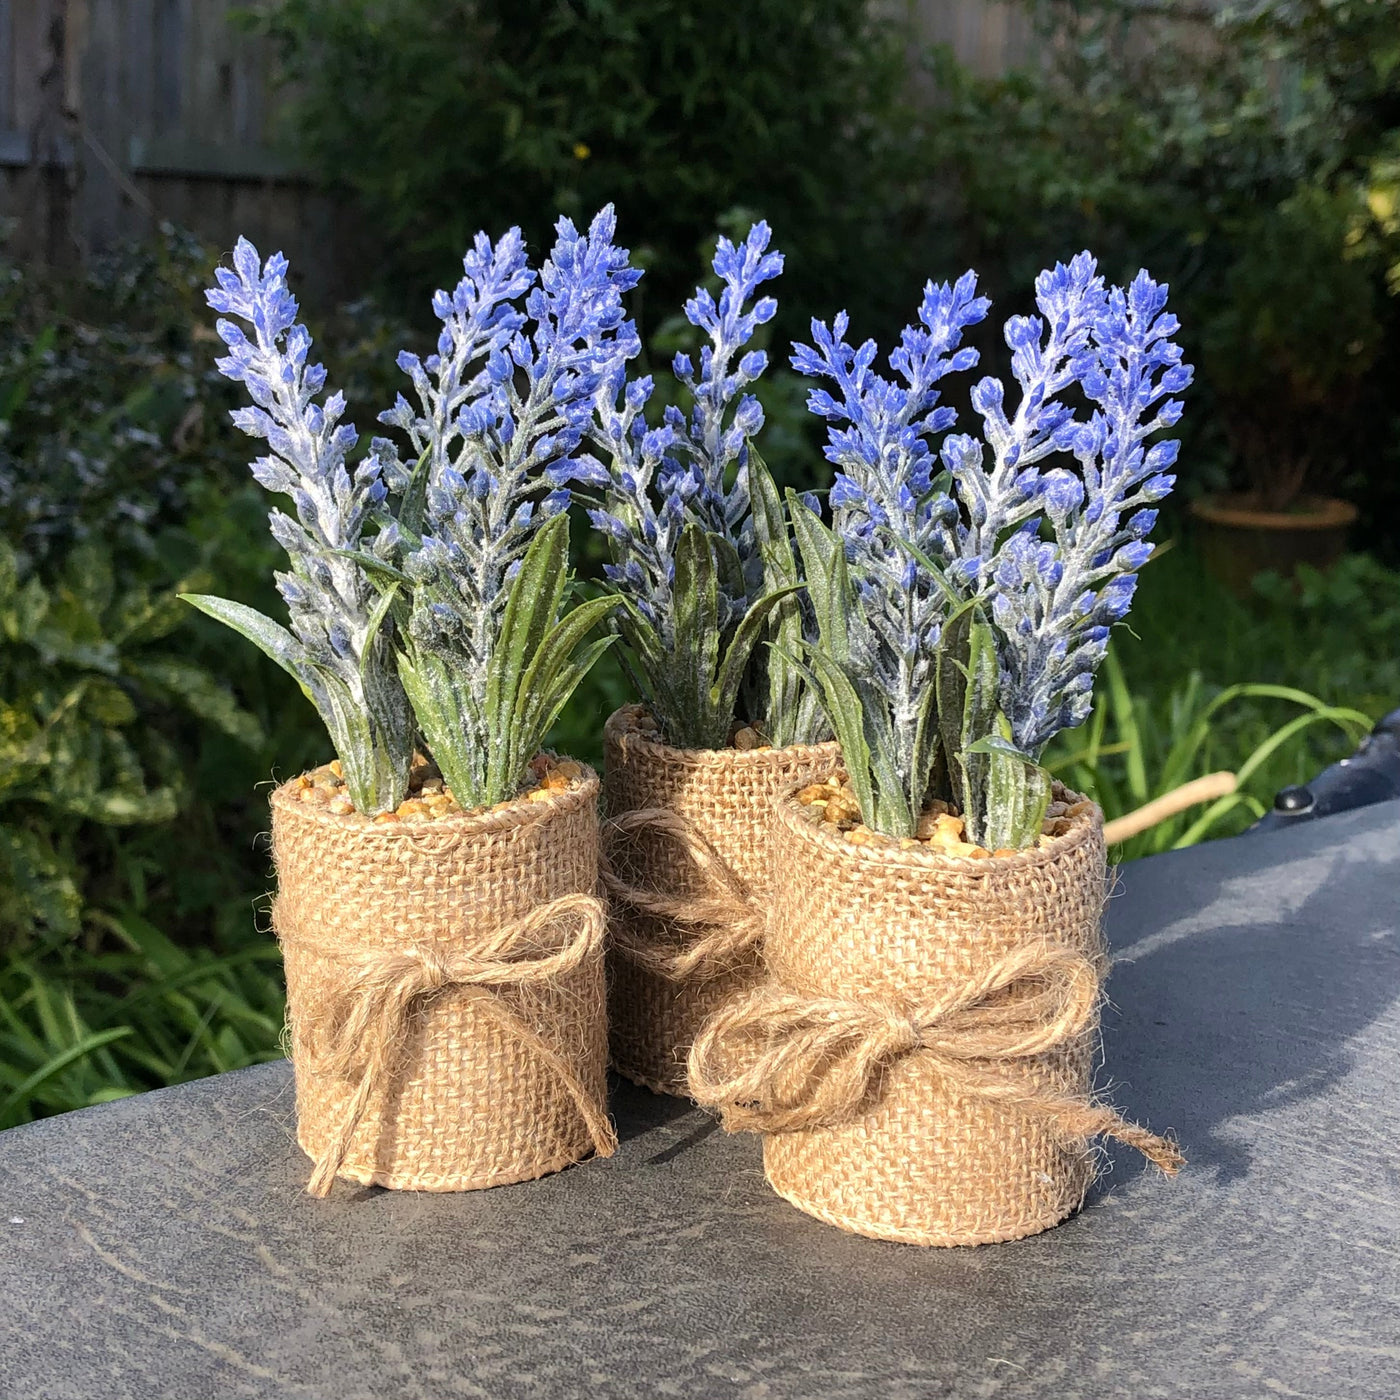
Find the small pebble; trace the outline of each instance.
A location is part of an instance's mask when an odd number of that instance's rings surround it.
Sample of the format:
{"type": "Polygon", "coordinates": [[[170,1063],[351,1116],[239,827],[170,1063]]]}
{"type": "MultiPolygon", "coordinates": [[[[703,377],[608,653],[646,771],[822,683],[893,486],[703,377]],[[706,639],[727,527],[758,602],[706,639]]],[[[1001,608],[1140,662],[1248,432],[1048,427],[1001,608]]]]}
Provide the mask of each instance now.
{"type": "Polygon", "coordinates": [[[946,813],[936,813],[929,811],[920,817],[915,834],[921,840],[943,843],[950,841],[960,841],[963,836],[965,828],[963,819],[946,813]]]}
{"type": "Polygon", "coordinates": [[[354,810],[354,805],[348,794],[341,793],[331,798],[328,804],[328,810],[333,814],[341,816],[353,814],[354,810]]]}
{"type": "Polygon", "coordinates": [[[302,790],[300,794],[300,800],[315,805],[323,805],[328,801],[329,793],[327,789],[317,786],[311,786],[302,790]]]}
{"type": "Polygon", "coordinates": [[[374,824],[400,824],[400,818],[395,812],[385,812],[377,815],[373,818],[374,824]]]}
{"type": "Polygon", "coordinates": [[[343,778],[343,768],[339,759],[334,759],[328,766],[332,775],[337,778],[343,778]]]}
{"type": "Polygon", "coordinates": [[[764,746],[762,736],[754,729],[746,726],[738,730],[733,736],[732,745],[737,751],[750,751],[764,746]]]}

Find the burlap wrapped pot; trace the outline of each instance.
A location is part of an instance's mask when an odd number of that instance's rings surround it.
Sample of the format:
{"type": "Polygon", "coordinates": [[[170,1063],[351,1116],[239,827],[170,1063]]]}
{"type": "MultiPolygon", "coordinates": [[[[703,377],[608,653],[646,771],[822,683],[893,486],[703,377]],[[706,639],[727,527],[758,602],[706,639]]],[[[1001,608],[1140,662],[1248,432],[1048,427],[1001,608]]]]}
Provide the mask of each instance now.
{"type": "Polygon", "coordinates": [[[643,707],[627,705],[613,714],[605,725],[604,813],[604,882],[609,898],[609,1015],[612,1062],[623,1076],[658,1093],[686,1094],[686,1055],[700,1025],[728,998],[754,985],[762,974],[758,946],[762,935],[765,893],[772,873],[769,840],[772,799],[787,787],[830,773],[840,761],[835,743],[746,750],[681,750],[642,733],[636,725],[643,707]]]}
{"type": "Polygon", "coordinates": [[[337,1175],[357,1183],[426,1191],[467,1190],[533,1179],[616,1145],[607,1115],[603,908],[597,897],[597,776],[587,770],[581,784],[543,799],[419,824],[378,824],[358,815],[337,816],[298,800],[292,783],[272,794],[273,852],[279,881],[273,920],[285,957],[290,1039],[296,1082],[298,1142],[316,1164],[308,1190],[323,1196],[337,1175]]]}
{"type": "Polygon", "coordinates": [[[699,1101],[719,1109],[727,1128],[764,1131],[764,1171],[776,1192],[814,1217],[858,1234],[926,1245],[966,1245],[1019,1238],[1052,1227],[1079,1207],[1095,1172],[1087,1139],[1102,1132],[1132,1143],[1169,1172],[1181,1161],[1172,1144],[1126,1122],[1090,1095],[1104,958],[1100,932],[1106,874],[1101,813],[1082,803],[1064,832],[1037,849],[981,860],[936,855],[926,848],[851,844],[827,825],[814,825],[790,793],[775,806],[765,984],[727,1004],[704,1028],[691,1057],[691,1088],[699,1101]]]}

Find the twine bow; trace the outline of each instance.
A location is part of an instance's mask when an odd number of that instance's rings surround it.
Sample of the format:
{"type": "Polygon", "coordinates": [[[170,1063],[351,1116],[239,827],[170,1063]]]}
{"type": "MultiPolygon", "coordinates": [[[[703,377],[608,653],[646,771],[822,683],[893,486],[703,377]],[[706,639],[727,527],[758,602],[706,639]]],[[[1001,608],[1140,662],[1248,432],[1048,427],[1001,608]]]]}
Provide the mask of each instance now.
{"type": "Polygon", "coordinates": [[[603,824],[604,852],[600,862],[601,881],[610,899],[674,927],[685,936],[708,929],[677,952],[666,952],[615,923],[612,932],[612,945],[624,958],[670,981],[682,981],[703,970],[707,974],[720,972],[758,945],[763,935],[764,915],[748,883],[731,868],[707,838],[692,823],[674,811],[662,808],[641,808],[625,812],[603,824]],[[644,831],[671,840],[709,887],[703,895],[679,896],[634,886],[619,878],[608,853],[618,838],[644,831]]]}
{"type": "Polygon", "coordinates": [[[771,982],[733,999],[711,1018],[693,1045],[689,1061],[690,1090],[699,1104],[717,1110],[726,1130],[782,1133],[841,1125],[859,1114],[886,1068],[914,1053],[933,1064],[951,1090],[1003,1103],[1027,1114],[1051,1119],[1068,1139],[1108,1135],[1136,1149],[1171,1176],[1185,1161],[1174,1143],[1124,1120],[1116,1111],[1089,1098],[1059,1094],[1024,1077],[1006,1078],[993,1067],[1045,1053],[1090,1029],[1099,997],[1100,973],[1095,961],[1063,945],[1029,945],[1016,949],[984,972],[931,1001],[914,1007],[886,997],[860,1001],[804,996],[771,982]],[[1018,996],[1000,995],[1016,987],[1018,996]]]}
{"type": "MultiPolygon", "coordinates": [[[[366,952],[353,957],[333,1018],[333,1027],[318,1057],[320,1068],[345,1078],[359,1074],[358,1085],[339,1128],[316,1163],[306,1190],[315,1197],[328,1195],[375,1088],[397,1066],[408,1021],[426,999],[447,988],[463,993],[539,1056],[572,1097],[586,1124],[598,1156],[610,1156],[616,1149],[616,1132],[573,1067],[497,995],[498,988],[548,983],[573,970],[601,948],[605,924],[602,904],[590,895],[570,894],[538,907],[528,915],[497,930],[484,943],[458,956],[443,956],[430,946],[366,952]],[[562,946],[552,953],[512,956],[538,947],[540,935],[570,917],[577,926],[562,946]]],[[[345,961],[342,954],[317,947],[313,950],[345,961]]]]}

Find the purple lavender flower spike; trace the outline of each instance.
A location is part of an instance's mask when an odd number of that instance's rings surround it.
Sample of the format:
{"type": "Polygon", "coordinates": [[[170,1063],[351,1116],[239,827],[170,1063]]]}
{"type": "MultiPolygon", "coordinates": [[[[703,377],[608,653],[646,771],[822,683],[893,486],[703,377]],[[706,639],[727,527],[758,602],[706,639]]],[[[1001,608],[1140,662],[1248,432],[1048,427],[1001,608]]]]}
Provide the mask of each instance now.
{"type": "Polygon", "coordinates": [[[809,394],[808,408],[831,423],[825,455],[838,470],[829,499],[835,531],[845,539],[848,566],[866,604],[865,620],[871,632],[872,684],[890,697],[893,762],[905,788],[914,770],[920,699],[932,684],[940,628],[948,606],[948,591],[924,561],[947,557],[953,550],[948,496],[934,488],[932,439],[955,423],[954,410],[940,403],[939,383],[950,373],[969,370],[977,364],[977,350],[960,345],[965,330],[983,319],[991,303],[976,294],[976,276],[969,271],[955,283],[925,286],[918,325],[907,327],[888,361],[900,380],[887,380],[873,370],[878,350],[872,340],[854,348],[844,340],[850,322],[843,311],[828,325],[812,322],[812,345],[794,344],[792,364],[799,372],[831,381],[837,392],[815,387],[809,394]]]}
{"type": "Polygon", "coordinates": [[[973,367],[977,353],[960,347],[961,332],[987,312],[970,272],[954,285],[926,288],[919,326],[907,328],[889,361],[898,381],[877,374],[875,344],[848,345],[846,316],[812,324],[812,345],[795,345],[792,363],[799,372],[827,382],[810,390],[808,409],[830,423],[826,455],[838,470],[828,502],[852,587],[865,615],[850,618],[847,668],[859,694],[867,732],[883,736],[885,776],[871,781],[896,796],[871,802],[895,824],[913,820],[924,797],[914,755],[928,756],[919,729],[946,621],[971,606],[990,620],[998,677],[986,739],[1001,740],[1003,723],[1020,754],[1036,761],[1055,732],[1082,722],[1089,712],[1094,672],[1105,654],[1110,628],[1128,612],[1161,500],[1174,486],[1175,441],[1147,441],[1178,423],[1191,372],[1174,340],[1177,320],[1165,310],[1167,290],[1142,272],[1127,289],[1108,288],[1088,252],[1036,279],[1037,316],[1010,318],[1005,327],[1015,392],[991,375],[972,386],[971,400],[983,433],[951,433],[953,413],[938,401],[937,383],[949,372],[973,367]],[[1091,409],[1079,416],[1068,396],[1076,388],[1091,409]]]}
{"type": "MultiPolygon", "coordinates": [[[[493,243],[481,233],[464,260],[464,276],[452,292],[438,291],[432,305],[442,324],[437,353],[422,360],[404,354],[399,363],[412,380],[417,406],[402,397],[380,421],[405,433],[421,468],[400,461],[391,442],[376,440],[376,451],[396,488],[402,490],[419,468],[427,474],[421,543],[405,552],[401,568],[415,587],[406,637],[417,658],[455,658],[436,688],[452,690],[451,712],[470,733],[453,746],[465,766],[458,783],[466,794],[495,791],[505,779],[487,771],[495,753],[487,708],[489,675],[512,585],[534,536],[571,503],[570,481],[597,478],[598,464],[579,451],[601,386],[614,380],[639,346],[635,329],[624,315],[622,297],[641,277],[615,242],[615,214],[607,205],[582,233],[565,217],[557,222],[555,245],[537,277],[529,268],[518,228],[493,243]]],[[[422,669],[415,684],[427,686],[422,669]]]]}
{"type": "Polygon", "coordinates": [[[346,553],[365,550],[382,555],[390,540],[382,532],[371,542],[366,535],[388,488],[374,456],[350,471],[346,457],[359,440],[352,425],[340,422],[346,405],[338,392],[317,403],[325,383],[325,369],[308,361],[312,337],[296,319],[298,306],[286,282],[288,262],[279,252],[262,264],[252,243],[240,237],[233,255],[233,269],[216,269],[217,287],[206,292],[208,304],[221,315],[216,327],[229,352],[216,362],[221,373],[245,386],[255,406],[234,410],[232,419],[244,432],[267,441],[271,453],[252,462],[252,475],[265,489],[291,498],[295,516],[274,509],[269,518],[272,535],[289,554],[291,568],[275,577],[290,616],[290,633],[247,609],[215,599],[192,599],[199,607],[242,631],[299,678],[325,720],[357,808],[373,813],[396,805],[406,788],[412,745],[412,723],[387,636],[374,619],[378,596],[363,567],[346,553]]]}
{"type": "Polygon", "coordinates": [[[759,290],[782,272],[783,255],[770,247],[770,228],[761,221],[738,243],[719,237],[712,267],[721,284],[718,297],[702,287],[684,304],[685,317],[707,337],[697,357],[679,352],[672,362],[674,376],[693,398],[689,415],[673,403],[665,407],[661,427],[649,427],[644,414],[656,388],[650,376],[629,381],[621,364],[601,382],[595,397],[591,442],[602,461],[589,460],[572,478],[600,507],[593,520],[608,536],[614,562],[607,576],[634,616],[643,617],[652,636],[644,646],[631,645],[642,673],[636,678],[643,694],[678,742],[702,746],[724,742],[731,716],[712,714],[708,697],[713,677],[695,683],[706,693],[682,694],[672,689],[690,668],[688,653],[699,641],[679,634],[675,559],[688,526],[704,532],[714,551],[732,566],[717,569],[716,626],[721,635],[729,637],[765,588],[765,569],[753,520],[749,447],[764,425],[763,409],[750,388],[767,369],[766,352],[748,348],[758,328],[773,319],[777,303],[759,290]]]}
{"type": "MultiPolygon", "coordinates": [[[[1030,512],[1044,510],[1049,518],[1058,568],[1053,582],[1040,573],[1007,584],[985,576],[1010,546],[991,556],[979,573],[979,589],[993,595],[1002,675],[1002,704],[1018,748],[1036,757],[1057,731],[1081,724],[1090,712],[1092,675],[1106,652],[1109,627],[1126,614],[1136,583],[1135,575],[1152,552],[1145,539],[1157,519],[1152,506],[1170,491],[1179,443],[1165,439],[1148,448],[1145,440],[1179,422],[1182,404],[1174,396],[1190,385],[1192,372],[1172,338],[1180,326],[1165,309],[1168,290],[1141,271],[1128,289],[1103,290],[1086,253],[1038,281],[1039,303],[1052,330],[1038,357],[1029,341],[1021,359],[1023,403],[1041,383],[1053,385],[1070,371],[1094,408],[1086,422],[1076,421],[1067,410],[1052,409],[1050,448],[1078,459],[1080,478],[1058,467],[1019,482],[1019,504],[995,469],[978,484],[970,473],[956,478],[1002,503],[999,518],[1013,524],[1030,512]],[[1070,368],[1047,376],[1043,368],[1058,356],[1070,368]]],[[[986,527],[979,532],[970,529],[960,542],[965,557],[987,541],[986,527]]],[[[1030,454],[1048,455],[1032,429],[1001,441],[1027,441],[1030,454]]]]}

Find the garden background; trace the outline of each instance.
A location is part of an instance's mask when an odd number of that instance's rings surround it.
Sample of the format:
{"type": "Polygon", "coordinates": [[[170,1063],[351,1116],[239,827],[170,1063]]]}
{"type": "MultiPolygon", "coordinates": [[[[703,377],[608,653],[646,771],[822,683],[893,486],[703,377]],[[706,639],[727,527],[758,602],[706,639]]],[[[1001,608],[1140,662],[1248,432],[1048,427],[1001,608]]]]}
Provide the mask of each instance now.
{"type": "MultiPolygon", "coordinates": [[[[632,306],[657,373],[692,331],[677,313],[717,234],[767,218],[788,260],[768,341],[776,362],[810,317],[848,308],[856,334],[887,338],[914,312],[921,283],[977,267],[1002,316],[1027,309],[1035,270],[1088,245],[1117,282],[1143,265],[1170,284],[1198,381],[1189,394],[1179,492],[1127,629],[1116,636],[1089,725],[1059,739],[1051,763],[1117,815],[1193,776],[1227,767],[1241,775],[1241,792],[1126,843],[1122,858],[1241,831],[1279,789],[1347,753],[1400,692],[1400,9],[1387,0],[1262,0],[1226,8],[1195,3],[759,0],[722,8],[681,0],[292,0],[242,7],[177,0],[0,1],[0,856],[0,1126],[280,1055],[282,992],[278,952],[266,926],[266,796],[271,782],[324,758],[328,746],[312,708],[273,664],[176,600],[176,591],[210,589],[275,612],[265,497],[250,481],[201,288],[240,231],[289,253],[313,332],[364,436],[398,388],[397,348],[424,348],[432,288],[451,284],[471,232],[519,223],[539,249],[557,212],[585,217],[608,199],[647,277],[632,306]],[[1186,503],[1228,486],[1286,505],[1301,493],[1341,495],[1360,509],[1351,552],[1327,573],[1262,574],[1243,595],[1224,588],[1202,566],[1186,503]]],[[[795,375],[766,376],[764,453],[782,482],[820,488],[827,469],[795,375]]],[[[603,664],[565,716],[557,747],[597,762],[603,717],[627,696],[620,675],[603,664]]],[[[577,565],[586,580],[601,562],[584,541],[577,565]]],[[[1000,365],[1006,349],[984,336],[983,362],[1000,365]]]]}

